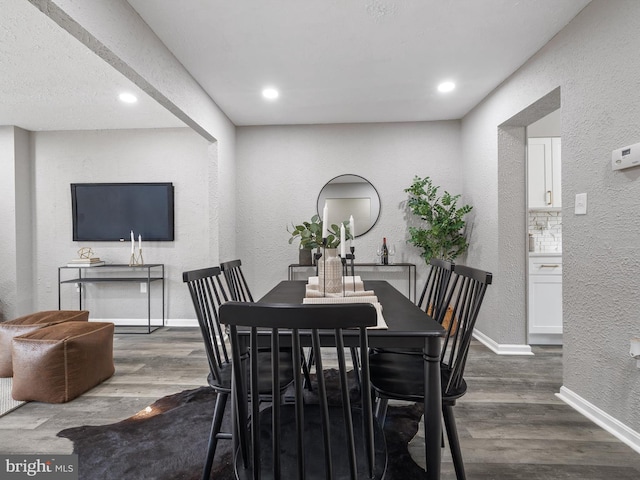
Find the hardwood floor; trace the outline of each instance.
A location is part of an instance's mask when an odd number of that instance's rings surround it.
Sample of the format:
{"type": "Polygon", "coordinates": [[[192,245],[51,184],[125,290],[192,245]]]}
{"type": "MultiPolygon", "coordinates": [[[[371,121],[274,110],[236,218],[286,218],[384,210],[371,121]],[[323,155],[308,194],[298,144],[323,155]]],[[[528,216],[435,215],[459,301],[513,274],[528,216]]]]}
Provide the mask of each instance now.
{"type": "MultiPolygon", "coordinates": [[[[473,342],[465,377],[470,390],[454,407],[468,479],[538,479],[623,480],[640,478],[640,455],[555,397],[561,385],[562,366],[561,347],[534,347],[535,355],[526,357],[495,355],[481,344],[473,342]]],[[[116,334],[114,344],[116,374],[112,378],[68,404],[47,404],[31,402],[0,418],[0,452],[9,454],[46,453],[71,453],[72,445],[68,440],[55,437],[58,431],[71,426],[108,424],[129,417],[163,396],[204,385],[208,369],[199,330],[194,328],[165,328],[148,335],[116,334]]],[[[442,479],[455,479],[449,454],[446,448],[443,456],[442,479]]],[[[419,433],[410,446],[418,461],[423,457],[423,449],[419,433]]]]}

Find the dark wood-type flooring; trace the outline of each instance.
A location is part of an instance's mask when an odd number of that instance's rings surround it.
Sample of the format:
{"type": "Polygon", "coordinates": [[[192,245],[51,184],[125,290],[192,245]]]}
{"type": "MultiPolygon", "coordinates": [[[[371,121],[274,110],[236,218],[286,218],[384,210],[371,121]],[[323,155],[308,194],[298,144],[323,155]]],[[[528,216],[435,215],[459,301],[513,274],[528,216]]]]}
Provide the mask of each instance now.
{"type": "MultiPolygon", "coordinates": [[[[538,479],[623,480],[640,478],[640,455],[555,397],[560,388],[562,376],[562,351],[560,347],[534,347],[535,356],[499,356],[474,341],[467,368],[468,393],[455,408],[468,480],[509,479],[538,479]]],[[[148,335],[116,334],[114,345],[116,373],[112,378],[68,404],[47,404],[31,402],[0,418],[0,452],[5,454],[52,453],[71,453],[72,445],[68,440],[55,437],[57,432],[68,427],[112,423],[131,416],[163,396],[204,385],[208,368],[199,332],[197,328],[165,328],[148,335]]],[[[449,454],[445,448],[442,468],[444,480],[455,478],[449,454]]],[[[415,452],[414,458],[420,459],[424,452],[419,433],[410,446],[415,452]]]]}

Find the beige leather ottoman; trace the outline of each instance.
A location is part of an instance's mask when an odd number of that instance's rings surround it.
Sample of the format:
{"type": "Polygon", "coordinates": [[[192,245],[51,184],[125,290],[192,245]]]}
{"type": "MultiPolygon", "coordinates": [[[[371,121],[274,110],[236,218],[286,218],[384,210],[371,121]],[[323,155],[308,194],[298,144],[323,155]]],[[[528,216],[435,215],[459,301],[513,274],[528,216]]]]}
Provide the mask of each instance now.
{"type": "Polygon", "coordinates": [[[99,322],[65,322],[36,330],[14,338],[12,342],[13,368],[14,372],[12,395],[15,400],[36,401],[51,403],[63,403],[73,399],[112,376],[115,370],[113,360],[113,341],[114,327],[113,323],[99,322]]]}
{"type": "Polygon", "coordinates": [[[83,310],[52,310],[38,312],[0,323],[0,377],[11,377],[13,374],[11,353],[12,339],[17,336],[51,325],[63,322],[72,321],[88,321],[89,315],[89,311],[83,310]]]}

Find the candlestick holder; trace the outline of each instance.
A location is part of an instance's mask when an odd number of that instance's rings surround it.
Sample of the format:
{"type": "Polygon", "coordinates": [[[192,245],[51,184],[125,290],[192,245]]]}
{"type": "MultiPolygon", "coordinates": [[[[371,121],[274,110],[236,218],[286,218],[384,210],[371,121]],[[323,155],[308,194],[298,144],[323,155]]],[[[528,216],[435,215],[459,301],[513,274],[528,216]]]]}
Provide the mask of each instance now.
{"type": "Polygon", "coordinates": [[[137,256],[133,252],[131,255],[129,263],[129,266],[143,266],[144,262],[142,253],[142,249],[139,249],[139,252],[137,256]]]}
{"type": "Polygon", "coordinates": [[[316,253],[315,251],[313,255],[314,260],[314,264],[316,267],[316,276],[319,276],[319,261],[322,256],[322,254],[320,251],[320,247],[317,247],[316,253]]]}
{"type": "MultiPolygon", "coordinates": [[[[341,257],[343,268],[343,275],[348,276],[349,267],[347,264],[348,261],[350,261],[350,265],[351,275],[353,282],[353,290],[355,293],[355,270],[354,266],[355,254],[355,247],[351,246],[350,249],[351,254],[345,254],[344,258],[341,257]]],[[[343,290],[344,292],[344,287],[343,290]]]]}

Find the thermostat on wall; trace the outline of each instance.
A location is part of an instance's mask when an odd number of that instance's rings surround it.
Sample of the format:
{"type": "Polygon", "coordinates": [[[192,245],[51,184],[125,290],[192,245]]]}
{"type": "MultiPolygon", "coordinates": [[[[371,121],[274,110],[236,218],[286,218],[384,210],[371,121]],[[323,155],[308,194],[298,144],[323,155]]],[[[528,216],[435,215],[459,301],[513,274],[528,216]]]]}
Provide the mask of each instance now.
{"type": "Polygon", "coordinates": [[[640,143],[638,143],[633,145],[614,150],[612,153],[612,170],[620,170],[640,165],[640,143]]]}

